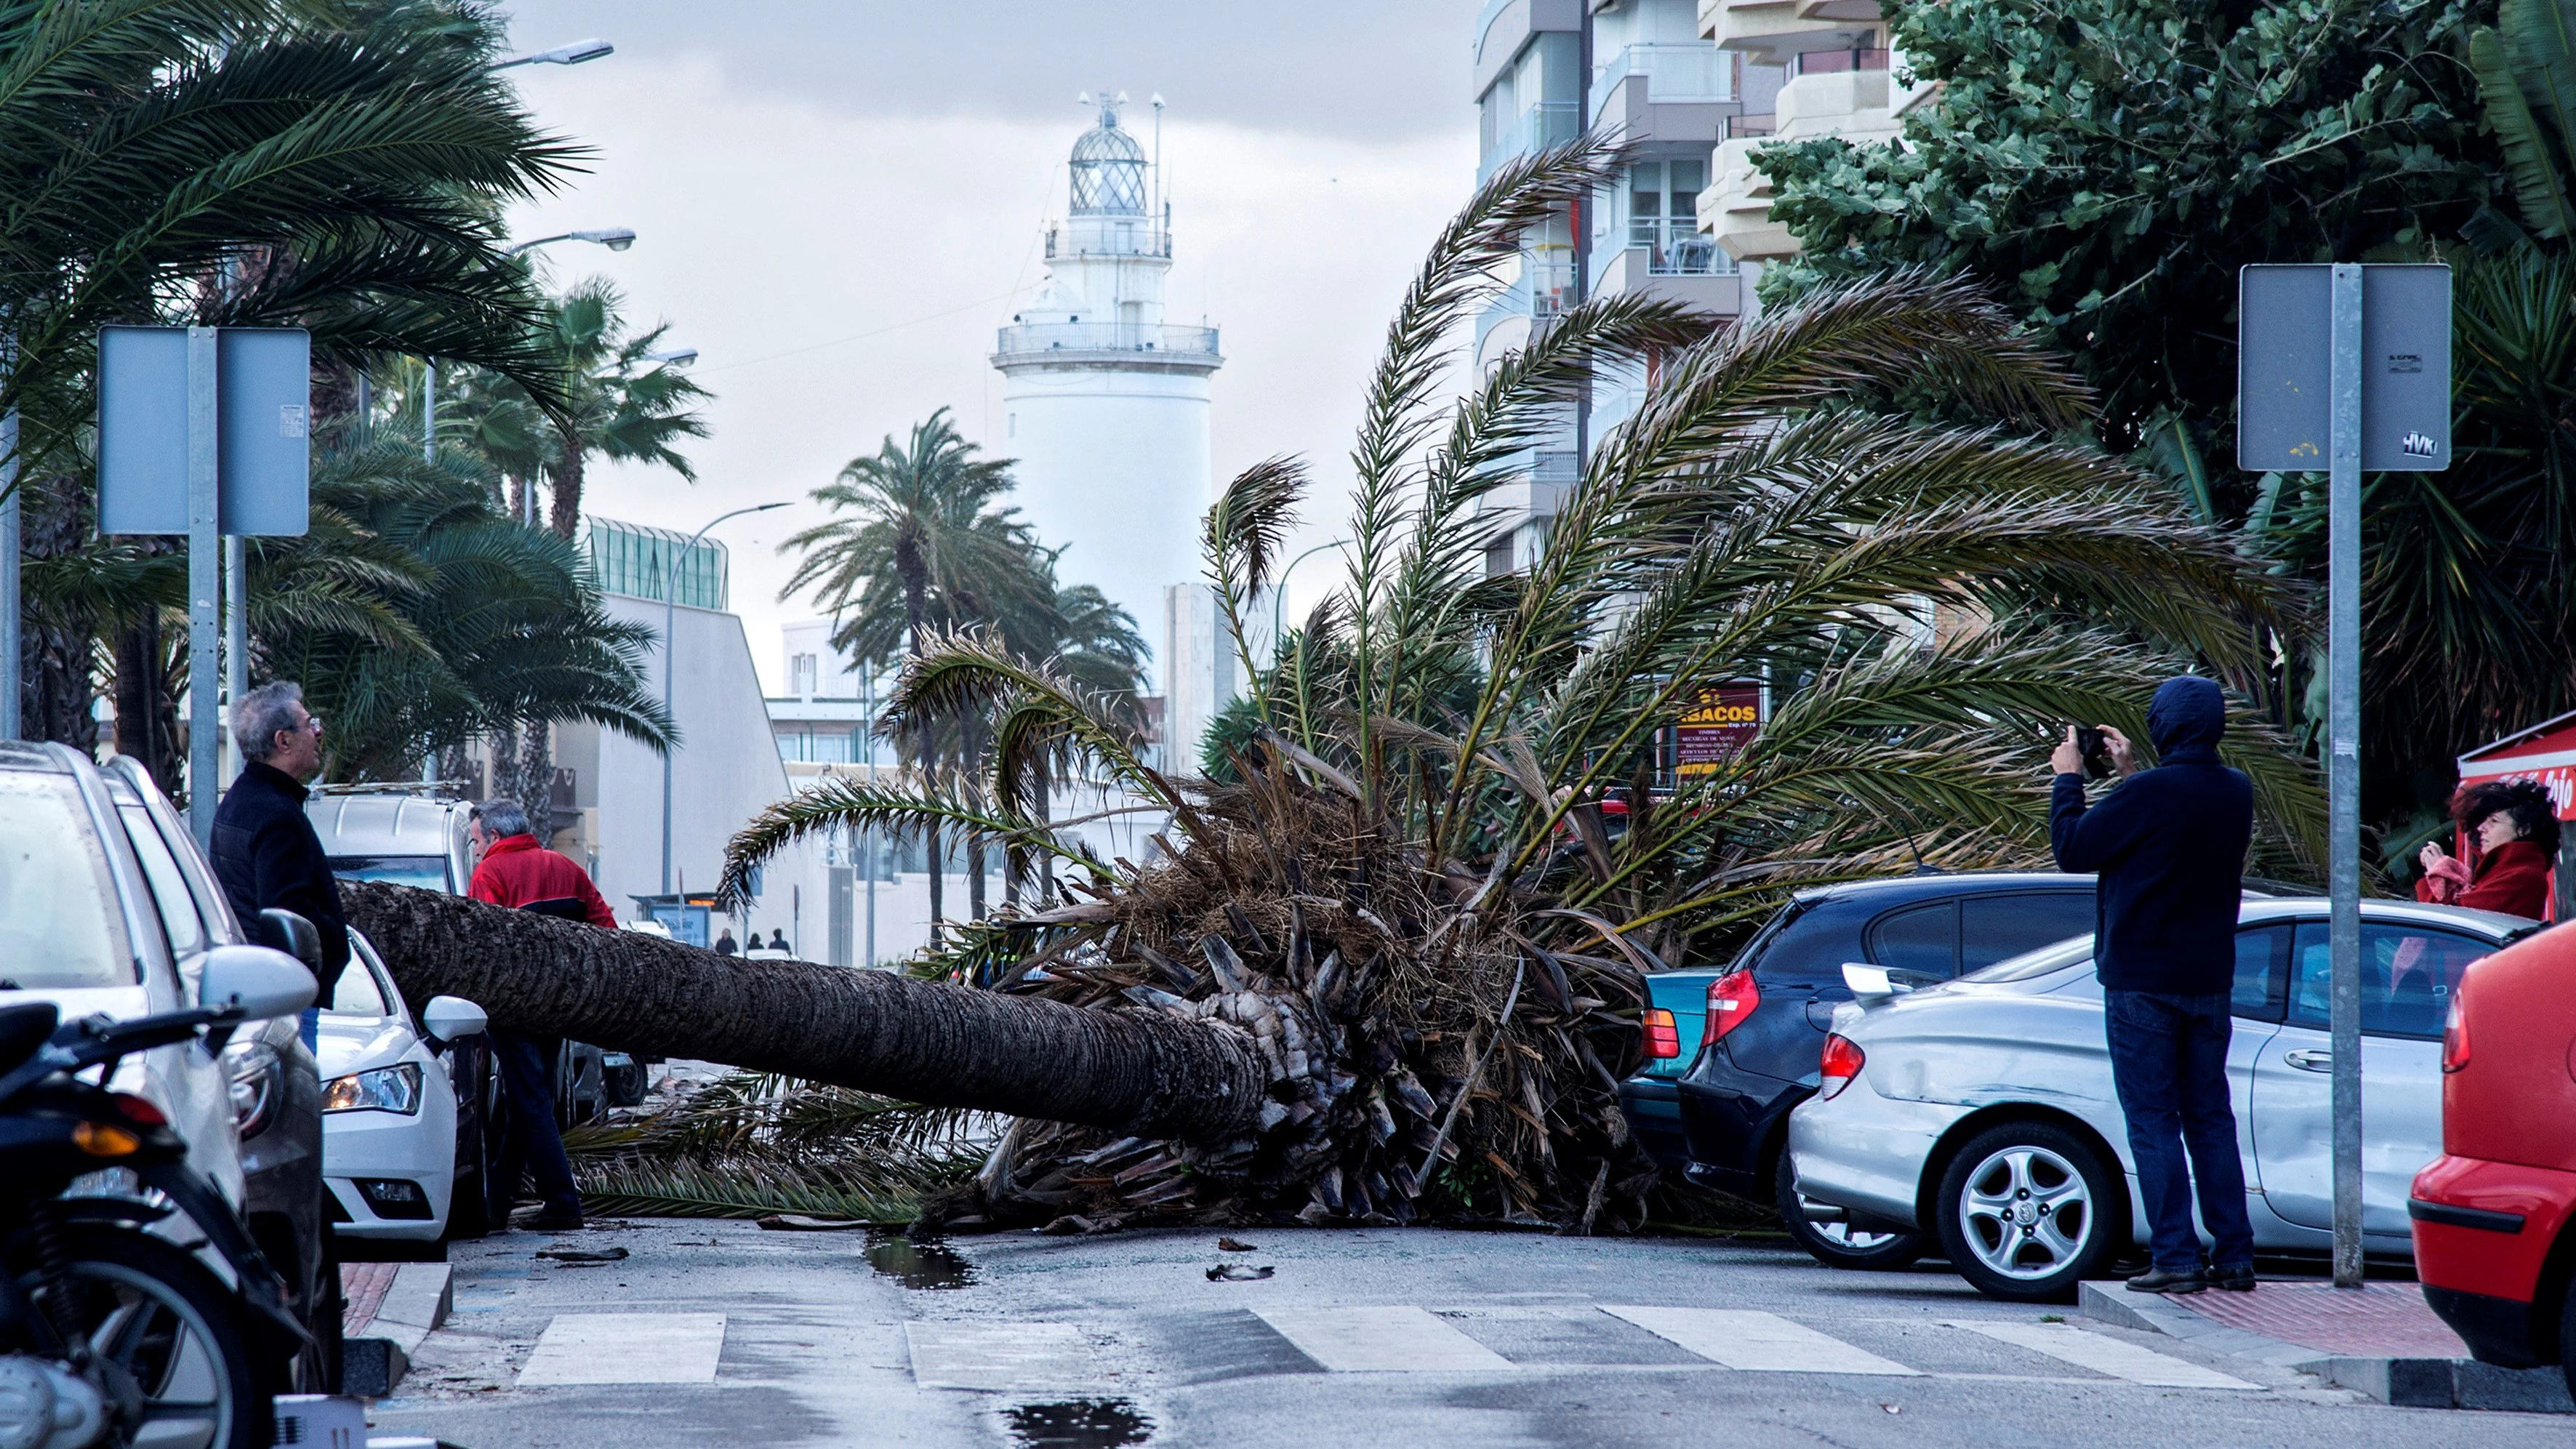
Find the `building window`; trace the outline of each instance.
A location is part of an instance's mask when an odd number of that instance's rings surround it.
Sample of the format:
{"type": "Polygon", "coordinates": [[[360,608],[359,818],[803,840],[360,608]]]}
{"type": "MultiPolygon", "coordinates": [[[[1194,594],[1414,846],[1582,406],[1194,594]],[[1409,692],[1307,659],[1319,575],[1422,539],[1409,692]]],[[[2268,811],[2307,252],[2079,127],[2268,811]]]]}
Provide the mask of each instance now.
{"type": "Polygon", "coordinates": [[[814,654],[798,654],[791,657],[791,693],[800,696],[810,696],[817,692],[818,659],[814,654]]]}
{"type": "Polygon", "coordinates": [[[1648,251],[1649,273],[1667,275],[1708,275],[1734,271],[1733,264],[1697,226],[1697,196],[1707,183],[1706,162],[1696,159],[1642,162],[1632,167],[1628,192],[1629,228],[1628,247],[1648,251]]]}

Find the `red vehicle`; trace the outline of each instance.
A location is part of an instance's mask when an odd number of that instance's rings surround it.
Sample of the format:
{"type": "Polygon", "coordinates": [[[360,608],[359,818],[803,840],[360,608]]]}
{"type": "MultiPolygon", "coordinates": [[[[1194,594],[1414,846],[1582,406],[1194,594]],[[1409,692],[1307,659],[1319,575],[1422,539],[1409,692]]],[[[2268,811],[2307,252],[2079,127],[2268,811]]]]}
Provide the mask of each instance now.
{"type": "Polygon", "coordinates": [[[2563,926],[2528,937],[2470,967],[2453,998],[2443,1045],[2443,1154],[2414,1177],[2409,1204],[2417,1271],[2428,1303],[2484,1362],[2519,1368],[2561,1363],[2576,1386],[2576,1230],[2576,1026],[2576,928],[2563,926]]]}

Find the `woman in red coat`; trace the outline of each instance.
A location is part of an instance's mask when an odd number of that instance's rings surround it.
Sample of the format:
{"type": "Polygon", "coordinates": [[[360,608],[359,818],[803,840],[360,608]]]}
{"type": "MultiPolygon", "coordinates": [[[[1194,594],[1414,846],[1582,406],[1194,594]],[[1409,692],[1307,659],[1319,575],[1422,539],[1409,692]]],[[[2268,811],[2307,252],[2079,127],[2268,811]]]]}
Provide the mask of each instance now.
{"type": "Polygon", "coordinates": [[[2474,867],[2446,854],[2437,843],[2427,843],[2418,857],[2426,873],[2415,889],[2420,901],[2466,906],[2534,919],[2547,915],[2550,873],[2557,856],[2561,829],[2548,790],[2536,782],[2501,783],[2489,781],[2466,788],[2455,797],[2453,815],[2460,829],[2471,836],[2476,846],[2474,867]]]}

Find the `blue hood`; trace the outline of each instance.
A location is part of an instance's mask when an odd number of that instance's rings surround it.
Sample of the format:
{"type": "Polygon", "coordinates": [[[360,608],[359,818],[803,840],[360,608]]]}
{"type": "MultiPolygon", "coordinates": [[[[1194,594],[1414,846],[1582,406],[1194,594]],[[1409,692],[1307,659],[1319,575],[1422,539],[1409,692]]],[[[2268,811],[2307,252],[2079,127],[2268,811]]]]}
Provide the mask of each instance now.
{"type": "Polygon", "coordinates": [[[2166,681],[2155,691],[2148,713],[2148,735],[2160,759],[2171,759],[2177,750],[2195,747],[2211,752],[2225,730],[2226,703],[2220,687],[2211,679],[2195,676],[2179,676],[2166,681]]]}

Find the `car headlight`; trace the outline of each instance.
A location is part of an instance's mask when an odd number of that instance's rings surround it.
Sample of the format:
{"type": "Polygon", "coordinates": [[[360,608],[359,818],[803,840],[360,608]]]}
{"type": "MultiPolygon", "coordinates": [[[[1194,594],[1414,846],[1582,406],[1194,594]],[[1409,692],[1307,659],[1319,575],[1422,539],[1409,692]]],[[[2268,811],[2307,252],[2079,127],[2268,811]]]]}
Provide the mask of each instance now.
{"type": "Polygon", "coordinates": [[[238,1135],[245,1139],[258,1135],[268,1123],[283,1093],[281,1079],[283,1060],[273,1048],[255,1040],[237,1040],[226,1047],[223,1056],[238,1135]]]}
{"type": "Polygon", "coordinates": [[[421,1071],[418,1064],[408,1062],[335,1078],[323,1084],[322,1112],[384,1111],[404,1115],[417,1114],[421,1099],[421,1071]]]}

